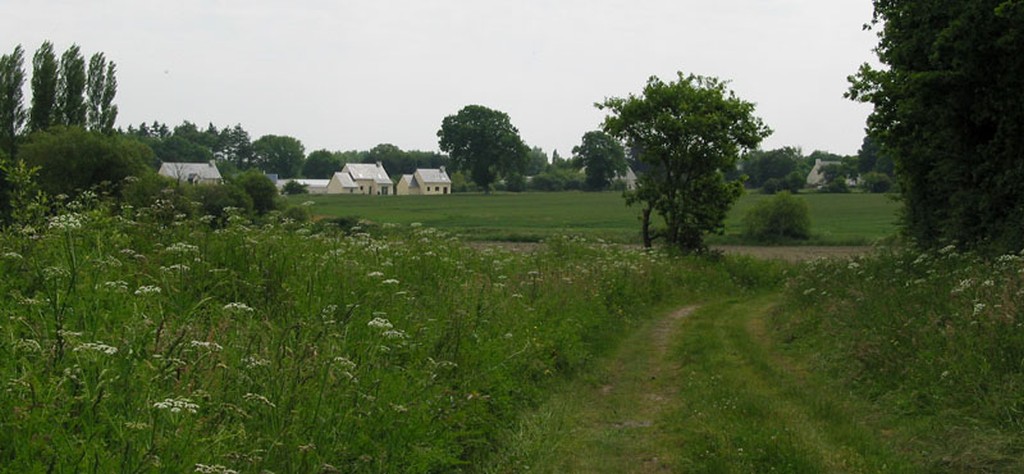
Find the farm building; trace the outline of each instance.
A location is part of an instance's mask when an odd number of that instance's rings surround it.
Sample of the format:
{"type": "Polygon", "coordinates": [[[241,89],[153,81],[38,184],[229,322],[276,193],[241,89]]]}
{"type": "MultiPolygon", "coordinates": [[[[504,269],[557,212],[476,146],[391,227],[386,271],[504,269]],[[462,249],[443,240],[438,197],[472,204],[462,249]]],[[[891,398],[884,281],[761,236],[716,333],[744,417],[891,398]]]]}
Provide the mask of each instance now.
{"type": "Polygon", "coordinates": [[[178,181],[179,183],[184,182],[191,184],[219,184],[224,181],[215,163],[211,162],[194,163],[182,162],[163,162],[158,172],[160,175],[169,177],[178,181]]]}
{"type": "Polygon", "coordinates": [[[815,163],[806,180],[807,186],[812,187],[820,187],[827,183],[825,183],[824,167],[831,165],[841,165],[841,162],[835,161],[824,161],[816,158],[815,163]]]}
{"type": "Polygon", "coordinates": [[[310,194],[326,194],[330,180],[326,179],[284,179],[275,181],[275,184],[279,191],[283,190],[285,185],[286,185],[290,182],[295,182],[305,187],[306,191],[310,194]]]}
{"type": "Polygon", "coordinates": [[[352,194],[375,195],[388,195],[393,194],[393,183],[380,162],[375,164],[349,163],[340,171],[335,173],[329,181],[326,188],[326,194],[352,194]]]}
{"type": "Polygon", "coordinates": [[[396,194],[401,195],[448,195],[451,191],[451,180],[444,167],[437,169],[418,169],[412,174],[403,175],[396,186],[396,194]]]}

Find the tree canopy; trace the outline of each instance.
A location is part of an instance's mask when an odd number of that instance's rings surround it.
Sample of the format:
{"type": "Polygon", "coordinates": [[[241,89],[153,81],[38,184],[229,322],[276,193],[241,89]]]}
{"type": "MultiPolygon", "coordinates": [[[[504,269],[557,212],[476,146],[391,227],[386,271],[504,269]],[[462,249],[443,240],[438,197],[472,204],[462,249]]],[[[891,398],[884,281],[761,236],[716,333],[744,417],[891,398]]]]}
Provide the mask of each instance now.
{"type": "Polygon", "coordinates": [[[754,113],[754,105],[739,98],[718,78],[678,73],[676,81],[667,83],[656,77],[649,79],[641,95],[607,99],[596,107],[609,112],[603,123],[604,132],[622,140],[637,153],[637,159],[650,167],[639,179],[636,191],[628,195],[628,203],[642,203],[644,221],[643,230],[645,246],[650,246],[653,235],[649,228],[651,212],[657,213],[664,219],[666,227],[661,233],[669,244],[686,252],[702,251],[706,248],[703,239],[706,232],[721,232],[727,211],[743,191],[741,180],[726,180],[725,172],[734,168],[742,152],[754,149],[771,132],[754,113]]]}
{"type": "Polygon", "coordinates": [[[293,178],[299,176],[305,157],[305,149],[301,142],[297,139],[289,136],[265,135],[254,141],[252,145],[254,150],[256,166],[265,172],[278,174],[280,178],[293,178]]]}
{"type": "Polygon", "coordinates": [[[11,156],[15,156],[17,140],[26,118],[23,102],[23,94],[22,89],[25,79],[23,64],[23,51],[21,46],[17,46],[12,53],[0,56],[0,150],[11,156]]]}
{"type": "Polygon", "coordinates": [[[1019,1],[987,0],[960,2],[945,0],[923,0],[909,1],[874,0],[874,28],[879,29],[878,57],[886,67],[880,70],[864,64],[852,81],[849,97],[873,104],[874,109],[868,121],[868,133],[880,144],[880,154],[893,159],[904,202],[904,226],[907,233],[923,246],[930,247],[954,243],[967,248],[987,248],[994,251],[1016,251],[1024,247],[1024,88],[1020,86],[1024,71],[1024,3],[1019,1]]]}
{"type": "Polygon", "coordinates": [[[449,154],[451,167],[468,172],[472,180],[486,192],[497,179],[524,175],[528,166],[528,148],[520,137],[518,131],[511,123],[509,116],[505,113],[478,105],[467,105],[456,114],[445,117],[438,133],[440,149],[449,154]]]}
{"type": "Polygon", "coordinates": [[[574,159],[578,162],[580,166],[585,167],[585,174],[584,189],[591,191],[606,190],[617,176],[624,175],[627,168],[624,148],[615,138],[601,131],[591,131],[584,134],[580,145],[573,148],[574,159]]]}
{"type": "Polygon", "coordinates": [[[39,167],[37,182],[43,190],[51,194],[73,195],[103,184],[116,193],[124,183],[124,178],[154,172],[148,165],[153,159],[151,149],[136,140],[121,136],[109,136],[93,131],[87,131],[80,127],[69,127],[55,126],[45,131],[33,133],[19,150],[19,157],[32,166],[39,167]]]}

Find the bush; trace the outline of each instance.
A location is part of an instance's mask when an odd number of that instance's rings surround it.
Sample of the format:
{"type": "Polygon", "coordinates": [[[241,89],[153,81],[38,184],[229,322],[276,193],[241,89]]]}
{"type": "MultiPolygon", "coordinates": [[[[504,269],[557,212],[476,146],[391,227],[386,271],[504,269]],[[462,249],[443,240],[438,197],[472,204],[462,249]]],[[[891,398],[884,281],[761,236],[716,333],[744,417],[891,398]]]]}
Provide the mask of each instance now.
{"type": "Polygon", "coordinates": [[[772,198],[762,201],[747,213],[743,220],[745,236],[759,242],[768,242],[789,239],[799,239],[804,240],[810,237],[810,221],[808,207],[805,201],[794,197],[788,192],[782,191],[772,198]]]}
{"type": "Polygon", "coordinates": [[[888,176],[882,173],[876,172],[870,172],[862,175],[862,180],[864,189],[872,193],[884,193],[888,192],[892,189],[893,185],[892,179],[888,176]]]}
{"type": "Polygon", "coordinates": [[[277,198],[278,194],[276,187],[268,177],[259,171],[252,170],[238,176],[233,184],[237,186],[245,192],[251,198],[252,204],[252,209],[261,215],[278,208],[277,198]]]}
{"type": "Polygon", "coordinates": [[[844,178],[840,177],[829,182],[825,185],[819,188],[819,192],[826,193],[849,193],[850,189],[844,178]]]}
{"type": "Polygon", "coordinates": [[[199,185],[193,187],[191,194],[198,203],[202,214],[212,216],[221,222],[226,216],[224,209],[230,207],[237,208],[246,213],[253,211],[253,200],[242,188],[232,185],[199,185]]]}
{"type": "Polygon", "coordinates": [[[308,194],[307,186],[293,180],[286,183],[283,187],[283,194],[288,195],[308,194]]]}
{"type": "Polygon", "coordinates": [[[770,178],[765,181],[762,186],[761,191],[763,194],[767,194],[771,195],[776,193],[784,189],[782,181],[776,178],[770,178]]]}

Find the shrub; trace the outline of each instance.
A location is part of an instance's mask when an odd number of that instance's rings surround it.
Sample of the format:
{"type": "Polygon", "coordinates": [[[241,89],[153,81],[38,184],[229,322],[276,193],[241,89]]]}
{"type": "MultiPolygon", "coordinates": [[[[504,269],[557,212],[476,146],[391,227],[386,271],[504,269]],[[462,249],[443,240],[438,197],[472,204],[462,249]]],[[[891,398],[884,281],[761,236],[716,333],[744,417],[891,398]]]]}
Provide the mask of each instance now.
{"type": "Polygon", "coordinates": [[[278,194],[276,187],[268,177],[259,171],[252,170],[238,176],[233,184],[237,186],[241,189],[251,198],[252,204],[252,209],[261,215],[278,208],[278,204],[276,201],[278,194]]]}
{"type": "Polygon", "coordinates": [[[870,172],[862,175],[863,188],[872,193],[884,193],[888,192],[892,189],[893,183],[891,178],[883,173],[875,172],[870,172]]]}
{"type": "Polygon", "coordinates": [[[805,201],[794,197],[788,192],[782,191],[770,199],[762,201],[747,213],[743,220],[745,236],[760,242],[767,242],[788,239],[807,239],[810,235],[810,221],[808,207],[805,201]]]}
{"type": "Polygon", "coordinates": [[[285,195],[289,195],[308,194],[307,186],[293,180],[286,183],[283,187],[283,192],[285,195]]]}
{"type": "Polygon", "coordinates": [[[768,194],[770,195],[775,194],[781,190],[784,189],[782,181],[776,178],[770,178],[765,181],[760,191],[764,194],[768,194]]]}
{"type": "Polygon", "coordinates": [[[839,178],[831,181],[819,188],[819,192],[826,193],[849,193],[850,189],[844,178],[839,178]]]}

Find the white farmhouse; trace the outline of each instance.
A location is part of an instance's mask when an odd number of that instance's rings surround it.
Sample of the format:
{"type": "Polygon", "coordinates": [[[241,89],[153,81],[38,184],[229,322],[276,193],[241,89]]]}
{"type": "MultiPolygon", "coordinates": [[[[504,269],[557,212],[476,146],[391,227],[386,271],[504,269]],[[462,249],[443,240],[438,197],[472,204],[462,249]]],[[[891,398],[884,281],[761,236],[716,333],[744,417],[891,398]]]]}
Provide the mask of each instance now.
{"type": "Polygon", "coordinates": [[[412,174],[403,175],[396,186],[396,194],[403,195],[446,195],[451,193],[451,180],[444,167],[436,169],[418,169],[412,174]]]}
{"type": "Polygon", "coordinates": [[[182,162],[163,162],[158,172],[161,175],[169,177],[176,180],[180,183],[185,182],[191,184],[219,184],[224,181],[215,163],[211,162],[196,163],[182,162]]]}
{"type": "Polygon", "coordinates": [[[393,194],[393,183],[380,162],[374,164],[349,163],[340,171],[335,173],[327,184],[326,194],[352,194],[375,195],[388,195],[393,194]]]}

